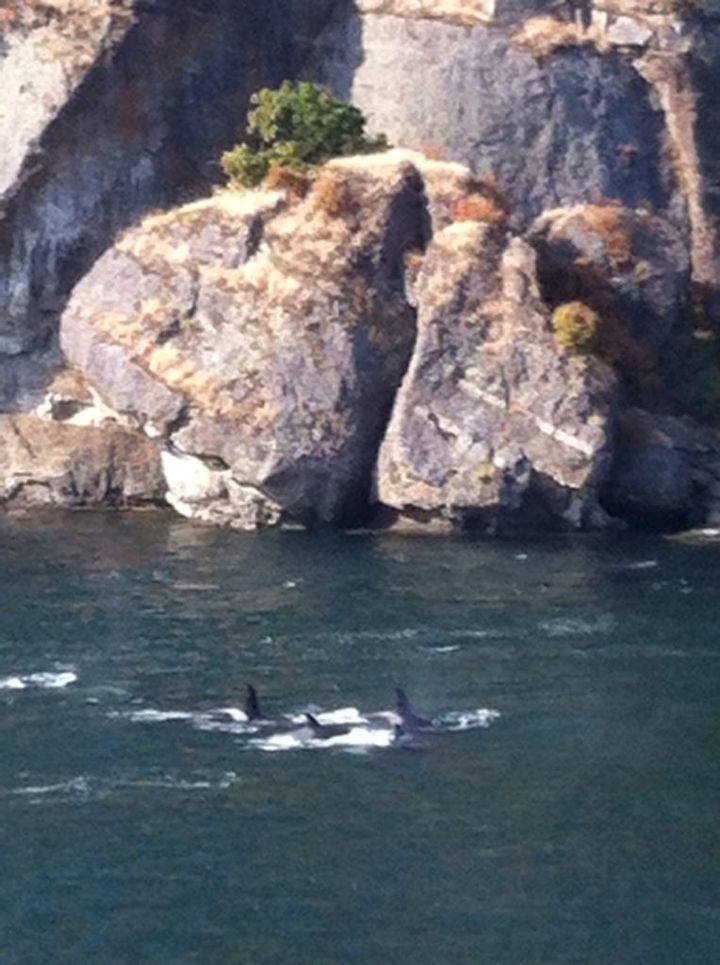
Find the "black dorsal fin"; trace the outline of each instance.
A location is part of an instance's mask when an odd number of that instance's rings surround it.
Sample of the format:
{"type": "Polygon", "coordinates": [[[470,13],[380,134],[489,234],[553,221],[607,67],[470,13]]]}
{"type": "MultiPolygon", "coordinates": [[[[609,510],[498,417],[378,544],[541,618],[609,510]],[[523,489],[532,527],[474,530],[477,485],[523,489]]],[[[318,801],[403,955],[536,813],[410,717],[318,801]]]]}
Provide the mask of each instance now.
{"type": "Polygon", "coordinates": [[[257,692],[254,686],[250,684],[246,684],[245,712],[249,721],[257,720],[262,718],[262,714],[259,703],[257,692]]]}
{"type": "Polygon", "coordinates": [[[433,726],[432,721],[418,715],[415,711],[408,697],[403,689],[396,687],[397,703],[397,712],[400,717],[403,726],[410,729],[429,728],[433,726]]]}
{"type": "Polygon", "coordinates": [[[398,712],[401,717],[412,715],[414,711],[410,702],[406,694],[403,689],[396,687],[397,707],[398,712]]]}
{"type": "Polygon", "coordinates": [[[315,716],[310,713],[305,713],[305,717],[308,723],[315,732],[322,731],[322,726],[315,716]]]}

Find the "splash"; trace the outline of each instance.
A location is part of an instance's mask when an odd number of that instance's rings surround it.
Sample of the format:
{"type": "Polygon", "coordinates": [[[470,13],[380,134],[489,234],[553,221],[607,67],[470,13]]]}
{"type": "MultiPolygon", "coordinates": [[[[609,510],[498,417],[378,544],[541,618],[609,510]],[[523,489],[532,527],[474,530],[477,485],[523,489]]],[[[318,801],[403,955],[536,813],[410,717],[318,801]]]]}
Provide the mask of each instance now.
{"type": "Polygon", "coordinates": [[[78,681],[77,674],[71,671],[63,671],[61,672],[38,672],[25,675],[17,675],[0,678],[0,690],[23,690],[29,687],[35,687],[43,689],[62,689],[78,681]]]}

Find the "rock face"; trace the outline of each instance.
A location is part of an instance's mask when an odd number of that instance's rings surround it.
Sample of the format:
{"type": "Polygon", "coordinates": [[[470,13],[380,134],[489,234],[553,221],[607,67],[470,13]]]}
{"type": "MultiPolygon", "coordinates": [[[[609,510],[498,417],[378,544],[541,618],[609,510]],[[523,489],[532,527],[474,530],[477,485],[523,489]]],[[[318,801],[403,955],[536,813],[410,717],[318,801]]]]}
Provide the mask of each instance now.
{"type": "Polygon", "coordinates": [[[687,238],[668,222],[645,209],[633,210],[613,203],[552,210],[543,214],[532,227],[531,236],[539,252],[541,283],[550,303],[580,300],[597,307],[601,311],[609,310],[624,322],[633,338],[659,349],[664,346],[681,324],[689,288],[690,270],[687,238]]]}
{"type": "Polygon", "coordinates": [[[165,488],[159,454],[151,442],[138,433],[116,426],[107,425],[102,428],[85,428],[41,419],[33,415],[0,416],[0,507],[5,510],[25,510],[43,506],[73,508],[94,506],[131,507],[162,504],[165,488]]]}
{"type": "Polygon", "coordinates": [[[342,523],[365,514],[372,469],[394,394],[406,367],[415,335],[414,313],[404,298],[404,253],[423,244],[429,230],[421,177],[400,154],[330,163],[305,201],[290,206],[281,194],[224,195],[152,219],[126,235],[78,285],[62,319],[62,348],[71,362],[83,370],[110,407],[131,417],[162,444],[171,504],[186,514],[241,526],[277,521],[280,513],[297,520],[342,523]]]}
{"type": "Polygon", "coordinates": [[[720,172],[716,86],[720,61],[719,5],[662,0],[250,0],[11,0],[0,11],[0,130],[5,146],[0,162],[0,412],[35,410],[39,423],[35,462],[6,422],[7,479],[41,479],[41,447],[48,446],[49,483],[7,483],[13,502],[43,498],[63,504],[157,499],[160,461],[171,503],[186,516],[244,527],[294,520],[340,524],[367,517],[373,475],[380,499],[401,514],[492,526],[539,518],[581,527],[601,520],[600,504],[628,521],[701,521],[716,516],[720,443],[713,431],[687,418],[717,419],[720,373],[714,334],[720,314],[720,172]],[[277,191],[188,203],[218,181],[218,156],[238,139],[252,90],[299,77],[322,80],[369,115],[371,129],[423,152],[333,163],[303,202],[277,191]],[[574,357],[557,349],[550,321],[554,306],[579,299],[593,308],[602,321],[594,356],[574,357]],[[120,460],[133,449],[119,438],[134,438],[155,468],[121,480],[120,460]],[[62,315],[62,347],[76,371],[49,385],[59,364],[58,325],[62,315]],[[87,450],[89,483],[76,463],[87,450]],[[97,475],[103,458],[111,485],[97,475]]]}
{"type": "Polygon", "coordinates": [[[716,5],[668,1],[600,0],[563,4],[538,0],[480,0],[470,3],[416,0],[363,0],[340,3],[327,27],[317,41],[315,58],[304,67],[308,75],[322,80],[366,111],[375,129],[385,131],[392,141],[417,149],[425,146],[496,177],[521,225],[547,209],[616,200],[631,209],[646,205],[688,235],[696,297],[704,310],[720,318],[718,215],[719,164],[716,83],[720,62],[720,16],[716,5]]]}
{"type": "Polygon", "coordinates": [[[4,91],[0,127],[11,146],[0,161],[0,410],[30,407],[37,400],[55,362],[58,319],[73,285],[112,242],[114,235],[150,210],[175,204],[189,195],[206,193],[217,178],[219,154],[234,143],[243,124],[251,92],[295,74],[311,40],[330,12],[334,0],[267,0],[261,6],[252,0],[176,0],[171,4],[160,2],[99,3],[89,0],[26,0],[5,24],[0,47],[0,85],[4,91]]]}
{"type": "Polygon", "coordinates": [[[393,142],[416,148],[431,144],[447,157],[496,175],[516,215],[525,222],[545,209],[610,197],[632,206],[642,203],[666,209],[676,191],[674,175],[663,142],[664,119],[653,98],[652,87],[623,56],[613,51],[601,53],[592,44],[564,46],[542,59],[513,41],[512,30],[460,24],[377,13],[353,16],[341,6],[321,40],[315,75],[358,105],[370,117],[374,129],[386,132],[393,142]]]}
{"type": "Polygon", "coordinates": [[[540,284],[545,298],[552,307],[565,302],[580,301],[591,306],[602,319],[596,351],[620,373],[627,397],[636,404],[664,408],[671,407],[680,344],[687,335],[690,282],[690,262],[687,237],[672,224],[645,209],[629,209],[616,204],[578,206],[546,212],[532,225],[531,238],[538,251],[540,284]]]}
{"type": "Polygon", "coordinates": [[[534,252],[519,238],[507,243],[502,234],[488,226],[465,221],[446,228],[432,242],[415,289],[418,305],[418,338],[412,362],[399,393],[379,458],[378,493],[382,502],[403,512],[445,516],[461,524],[485,523],[492,526],[553,520],[575,526],[601,520],[596,491],[608,472],[613,377],[603,363],[559,354],[555,346],[548,313],[537,290],[534,252]]]}
{"type": "Polygon", "coordinates": [[[691,420],[655,415],[639,409],[628,409],[619,421],[615,461],[612,474],[603,495],[609,509],[632,524],[655,528],[675,528],[688,525],[717,524],[720,520],[720,434],[714,430],[700,427],[691,420]]]}

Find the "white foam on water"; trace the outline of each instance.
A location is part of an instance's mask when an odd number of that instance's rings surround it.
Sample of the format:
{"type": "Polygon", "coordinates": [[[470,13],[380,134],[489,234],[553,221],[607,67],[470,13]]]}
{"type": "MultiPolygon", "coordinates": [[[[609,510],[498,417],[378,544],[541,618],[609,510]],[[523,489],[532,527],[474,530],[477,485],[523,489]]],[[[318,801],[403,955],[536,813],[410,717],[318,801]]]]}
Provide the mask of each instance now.
{"type": "Polygon", "coordinates": [[[161,723],[170,721],[187,720],[192,720],[194,715],[190,712],[182,711],[162,711],[154,709],[142,709],[144,710],[134,711],[124,715],[111,714],[110,716],[125,716],[134,723],[161,723]]]}
{"type": "Polygon", "coordinates": [[[244,710],[234,707],[220,707],[206,713],[205,716],[212,715],[224,715],[231,721],[237,723],[248,721],[248,717],[244,710]]]}
{"type": "Polygon", "coordinates": [[[21,690],[30,687],[38,687],[42,689],[62,689],[78,681],[77,674],[71,671],[63,671],[59,672],[39,672],[22,675],[15,675],[0,679],[0,690],[21,690]]]}
{"type": "Polygon", "coordinates": [[[156,779],[152,779],[132,781],[120,781],[115,783],[115,786],[121,788],[151,788],[177,790],[204,790],[211,789],[216,786],[213,782],[205,780],[197,781],[189,781],[180,779],[166,778],[160,778],[156,779]]]}
{"type": "Polygon", "coordinates": [[[209,592],[216,591],[220,589],[219,585],[215,584],[209,584],[186,582],[177,581],[170,583],[173,589],[183,592],[209,592]]]}
{"type": "Polygon", "coordinates": [[[359,725],[350,728],[346,733],[326,738],[317,737],[310,728],[300,728],[295,731],[274,734],[252,740],[250,745],[266,752],[278,752],[296,750],[317,750],[340,749],[356,752],[362,752],[377,748],[387,748],[396,742],[395,731],[387,728],[375,728],[359,725]]]}
{"type": "Polygon", "coordinates": [[[544,631],[549,637],[557,637],[599,634],[610,634],[616,627],[616,621],[610,614],[599,616],[593,620],[584,620],[580,618],[558,618],[538,623],[539,630],[544,631]]]}
{"type": "Polygon", "coordinates": [[[445,645],[447,646],[434,647],[428,648],[433,652],[441,654],[454,652],[461,649],[460,645],[445,645]]]}
{"type": "MultiPolygon", "coordinates": [[[[400,746],[412,738],[412,734],[398,734],[396,728],[403,725],[401,718],[393,708],[364,714],[356,707],[344,707],[323,711],[311,705],[306,711],[298,711],[281,717],[279,731],[273,721],[249,721],[244,712],[238,708],[220,708],[209,711],[164,711],[148,708],[127,713],[110,712],[109,717],[123,717],[137,723],[163,723],[169,721],[181,721],[189,723],[198,730],[220,732],[245,737],[244,746],[270,752],[313,749],[339,749],[355,753],[365,753],[377,748],[400,746]],[[326,737],[317,734],[307,723],[306,713],[313,713],[319,724],[347,728],[345,732],[326,737]]],[[[452,711],[440,715],[432,720],[436,732],[462,731],[487,727],[501,715],[497,710],[482,708],[474,710],[452,711]]]]}
{"type": "Polygon", "coordinates": [[[401,718],[395,710],[387,710],[374,712],[367,714],[365,718],[366,722],[372,726],[383,726],[392,729],[401,724],[401,718]]]}
{"type": "Polygon", "coordinates": [[[436,721],[444,730],[463,731],[478,728],[486,728],[501,716],[499,711],[486,708],[479,708],[474,710],[462,711],[450,711],[439,716],[436,721]]]}
{"type": "Polygon", "coordinates": [[[48,785],[26,786],[13,789],[11,793],[16,795],[35,796],[41,796],[60,793],[77,793],[85,795],[89,792],[88,780],[84,777],[77,777],[64,782],[48,785]]]}
{"type": "Polygon", "coordinates": [[[106,781],[79,776],[62,782],[44,785],[30,785],[10,789],[8,793],[18,796],[33,797],[44,797],[54,795],[80,795],[84,797],[104,797],[114,791],[126,789],[150,789],[192,791],[198,790],[227,789],[239,782],[236,772],[229,771],[222,774],[216,779],[191,780],[169,775],[152,776],[130,780],[121,779],[106,781]]]}
{"type": "Polygon", "coordinates": [[[653,569],[659,566],[658,560],[652,559],[649,560],[639,561],[627,564],[621,568],[631,570],[644,570],[653,569]]]}
{"type": "Polygon", "coordinates": [[[62,689],[78,681],[77,674],[71,671],[64,671],[62,672],[40,672],[27,675],[22,679],[28,684],[47,689],[62,689]]]}
{"type": "Polygon", "coordinates": [[[258,730],[257,724],[249,723],[246,713],[241,709],[234,707],[224,707],[205,711],[163,710],[149,708],[128,712],[111,712],[107,715],[112,718],[124,718],[129,720],[133,723],[150,724],[173,722],[187,722],[199,730],[214,731],[239,734],[254,733],[258,730]]]}
{"type": "Polygon", "coordinates": [[[319,711],[315,714],[314,709],[310,708],[305,712],[300,712],[288,715],[288,720],[292,723],[301,725],[306,723],[306,713],[313,713],[320,724],[339,724],[343,725],[362,724],[366,722],[366,718],[354,707],[345,707],[329,711],[319,711]]]}
{"type": "Polygon", "coordinates": [[[457,629],[455,630],[445,631],[443,635],[452,639],[456,638],[495,639],[505,638],[509,635],[508,631],[497,629],[457,629]]]}

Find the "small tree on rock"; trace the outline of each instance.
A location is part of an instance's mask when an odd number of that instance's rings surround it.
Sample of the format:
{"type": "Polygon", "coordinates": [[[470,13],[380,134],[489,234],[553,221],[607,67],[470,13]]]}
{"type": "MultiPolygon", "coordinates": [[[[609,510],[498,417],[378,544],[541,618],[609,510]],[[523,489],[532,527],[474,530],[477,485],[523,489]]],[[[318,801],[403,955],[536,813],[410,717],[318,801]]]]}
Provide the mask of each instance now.
{"type": "Polygon", "coordinates": [[[287,167],[297,171],[306,171],[335,157],[387,149],[388,145],[384,136],[369,139],[365,133],[366,120],[361,111],[336,99],[324,88],[314,83],[302,82],[296,86],[286,81],[277,90],[263,89],[252,96],[247,128],[248,139],[223,155],[221,164],[232,185],[247,187],[257,186],[266,176],[271,166],[287,167]]]}

